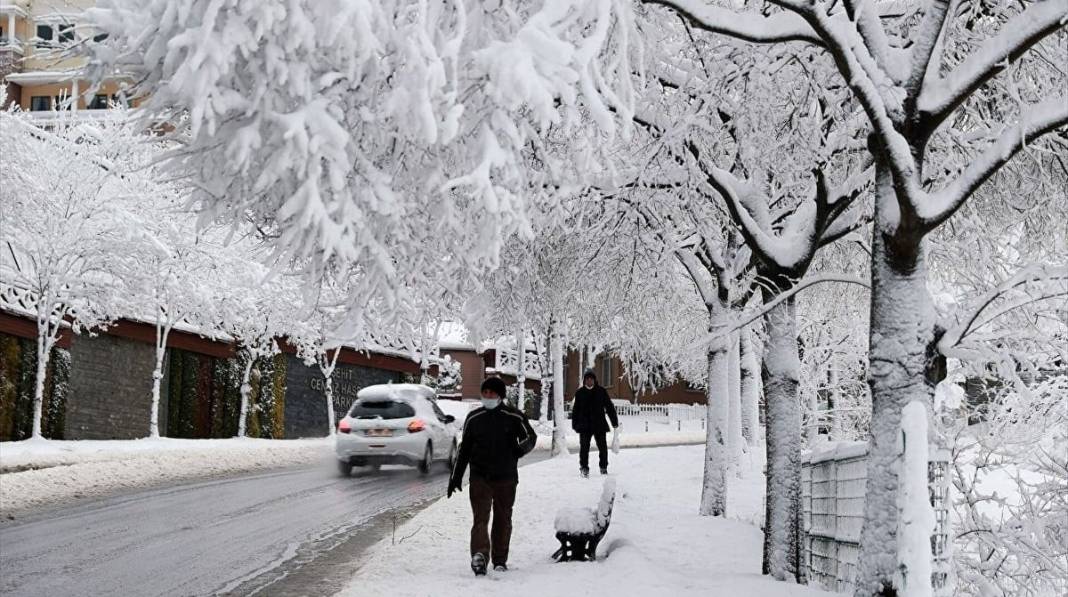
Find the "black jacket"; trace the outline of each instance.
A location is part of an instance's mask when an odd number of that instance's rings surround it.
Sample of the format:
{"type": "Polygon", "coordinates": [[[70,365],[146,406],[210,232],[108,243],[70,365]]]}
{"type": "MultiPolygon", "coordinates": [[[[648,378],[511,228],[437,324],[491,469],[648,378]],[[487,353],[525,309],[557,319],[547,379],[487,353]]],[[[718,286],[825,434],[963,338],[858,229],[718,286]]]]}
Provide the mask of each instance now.
{"type": "Polygon", "coordinates": [[[517,460],[533,450],[537,438],[526,417],[518,410],[503,403],[493,410],[480,407],[469,413],[464,424],[461,445],[450,481],[451,485],[459,487],[466,468],[470,464],[471,474],[488,480],[499,480],[518,479],[517,460]]]}
{"type": "Polygon", "coordinates": [[[595,384],[592,390],[582,386],[576,393],[572,409],[572,428],[579,433],[606,433],[609,428],[605,418],[606,414],[611,421],[612,427],[618,427],[617,413],[615,407],[604,388],[599,385],[595,384]]]}

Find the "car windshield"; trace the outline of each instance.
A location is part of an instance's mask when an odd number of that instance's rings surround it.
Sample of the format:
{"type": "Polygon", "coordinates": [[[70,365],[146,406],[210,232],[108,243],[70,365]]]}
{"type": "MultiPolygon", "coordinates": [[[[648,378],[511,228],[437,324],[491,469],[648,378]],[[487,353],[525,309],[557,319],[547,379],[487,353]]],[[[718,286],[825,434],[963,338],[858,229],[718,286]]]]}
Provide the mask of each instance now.
{"type": "Polygon", "coordinates": [[[397,419],[415,417],[415,412],[412,406],[405,402],[385,400],[362,400],[353,404],[349,414],[350,417],[358,419],[397,419]]]}

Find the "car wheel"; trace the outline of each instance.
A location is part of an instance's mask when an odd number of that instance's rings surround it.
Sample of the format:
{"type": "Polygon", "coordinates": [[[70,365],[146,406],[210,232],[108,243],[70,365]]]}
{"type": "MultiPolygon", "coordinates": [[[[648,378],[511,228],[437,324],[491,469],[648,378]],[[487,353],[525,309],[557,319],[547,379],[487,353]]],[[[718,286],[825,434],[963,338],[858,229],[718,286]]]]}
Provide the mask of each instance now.
{"type": "Polygon", "coordinates": [[[426,445],[424,453],[423,460],[419,463],[418,468],[421,474],[429,474],[433,461],[433,456],[432,445],[429,441],[426,445]]]}
{"type": "Polygon", "coordinates": [[[349,477],[351,473],[353,466],[348,461],[344,461],[338,460],[338,471],[341,476],[345,477],[349,477]]]}

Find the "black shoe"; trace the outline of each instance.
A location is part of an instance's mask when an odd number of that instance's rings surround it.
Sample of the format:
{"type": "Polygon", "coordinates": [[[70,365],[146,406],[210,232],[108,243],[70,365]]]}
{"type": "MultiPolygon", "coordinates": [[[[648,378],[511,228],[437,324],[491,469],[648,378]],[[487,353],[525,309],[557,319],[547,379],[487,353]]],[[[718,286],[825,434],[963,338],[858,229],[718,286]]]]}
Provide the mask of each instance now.
{"type": "Polygon", "coordinates": [[[482,576],[486,574],[487,570],[487,560],[485,555],[481,553],[477,553],[472,556],[471,563],[471,568],[476,576],[482,576]]]}
{"type": "Polygon", "coordinates": [[[608,474],[608,470],[607,467],[600,467],[600,474],[602,475],[606,475],[608,474]]]}
{"type": "Polygon", "coordinates": [[[589,469],[587,468],[580,468],[580,475],[584,478],[588,478],[589,476],[589,469]]]}
{"type": "Polygon", "coordinates": [[[504,572],[508,571],[508,568],[506,564],[495,564],[493,570],[496,572],[504,572]]]}

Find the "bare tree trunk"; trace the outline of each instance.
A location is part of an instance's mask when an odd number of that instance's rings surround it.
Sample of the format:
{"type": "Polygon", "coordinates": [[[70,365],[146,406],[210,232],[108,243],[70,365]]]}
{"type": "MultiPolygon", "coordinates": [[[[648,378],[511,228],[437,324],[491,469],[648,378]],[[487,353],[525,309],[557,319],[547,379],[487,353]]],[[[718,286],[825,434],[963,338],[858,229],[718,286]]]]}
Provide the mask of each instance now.
{"type": "Polygon", "coordinates": [[[765,349],[766,391],[767,471],[765,536],[763,560],[763,571],[779,580],[800,579],[799,570],[800,555],[799,518],[801,503],[801,416],[798,392],[798,378],[800,366],[797,341],[795,304],[792,297],[775,307],[765,315],[768,337],[765,349]]]}
{"type": "Polygon", "coordinates": [[[254,362],[252,355],[248,355],[248,360],[243,370],[242,383],[240,388],[241,402],[239,416],[239,422],[238,437],[246,437],[247,431],[247,421],[251,391],[250,378],[254,362]]]}
{"type": "Polygon", "coordinates": [[[554,333],[551,340],[550,352],[553,366],[553,416],[554,420],[551,455],[555,457],[568,455],[566,425],[568,420],[566,414],[564,405],[563,370],[563,354],[561,338],[558,333],[554,333]]]}
{"type": "MultiPolygon", "coordinates": [[[[727,508],[727,478],[728,454],[727,419],[729,415],[728,363],[729,359],[726,339],[711,347],[707,354],[708,374],[706,396],[706,425],[707,429],[702,492],[699,514],[705,516],[726,516],[727,508]]],[[[714,318],[709,330],[715,335],[723,332],[724,326],[714,318]]]]}
{"type": "Polygon", "coordinates": [[[888,171],[885,167],[877,169],[876,186],[876,221],[873,227],[870,329],[870,366],[868,381],[872,396],[871,436],[868,457],[867,487],[856,590],[858,596],[894,594],[893,578],[898,569],[897,555],[899,515],[897,506],[900,462],[898,437],[903,407],[916,399],[931,409],[934,388],[927,381],[928,348],[934,344],[934,310],[928,290],[924,243],[921,234],[904,232],[888,171]]]}
{"type": "Polygon", "coordinates": [[[740,476],[742,469],[741,465],[745,450],[745,444],[742,434],[742,412],[740,358],[739,333],[732,333],[729,340],[728,363],[728,396],[729,400],[728,425],[729,468],[736,476],[740,476]]]}
{"type": "Polygon", "coordinates": [[[740,378],[742,410],[741,414],[742,434],[750,449],[754,450],[758,445],[760,436],[759,421],[759,383],[760,371],[758,359],[753,347],[749,328],[745,328],[740,333],[740,378]]]}

